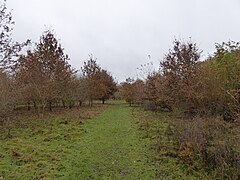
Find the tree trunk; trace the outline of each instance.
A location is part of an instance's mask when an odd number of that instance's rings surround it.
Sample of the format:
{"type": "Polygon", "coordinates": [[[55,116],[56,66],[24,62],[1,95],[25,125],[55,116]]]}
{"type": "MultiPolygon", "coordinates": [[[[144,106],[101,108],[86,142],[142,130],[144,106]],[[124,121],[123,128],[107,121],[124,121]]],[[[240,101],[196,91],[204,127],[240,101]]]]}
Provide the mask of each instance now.
{"type": "Polygon", "coordinates": [[[69,102],[69,109],[72,109],[73,105],[72,102],[69,102]]]}
{"type": "Polygon", "coordinates": [[[36,111],[37,106],[35,101],[33,101],[34,107],[36,111]]]}
{"type": "Polygon", "coordinates": [[[89,99],[89,106],[92,107],[93,105],[93,100],[91,99],[89,99]]]}
{"type": "Polygon", "coordinates": [[[79,101],[79,107],[83,106],[82,105],[82,101],[79,101]]]}
{"type": "Polygon", "coordinates": [[[49,111],[52,111],[52,103],[53,102],[49,101],[49,111]]]}
{"type": "Polygon", "coordinates": [[[105,99],[102,99],[102,104],[105,104],[105,99]]]}
{"type": "Polygon", "coordinates": [[[66,106],[65,107],[65,102],[66,101],[62,100],[63,107],[65,108],[66,106]]]}
{"type": "Polygon", "coordinates": [[[27,106],[28,111],[30,111],[31,107],[30,108],[30,103],[28,101],[27,106]]]}
{"type": "Polygon", "coordinates": [[[43,101],[42,104],[42,111],[40,115],[40,118],[43,118],[45,113],[45,109],[47,105],[47,101],[43,101]]]}
{"type": "Polygon", "coordinates": [[[7,136],[8,138],[12,138],[11,132],[11,128],[9,126],[8,128],[8,132],[7,136]]]}

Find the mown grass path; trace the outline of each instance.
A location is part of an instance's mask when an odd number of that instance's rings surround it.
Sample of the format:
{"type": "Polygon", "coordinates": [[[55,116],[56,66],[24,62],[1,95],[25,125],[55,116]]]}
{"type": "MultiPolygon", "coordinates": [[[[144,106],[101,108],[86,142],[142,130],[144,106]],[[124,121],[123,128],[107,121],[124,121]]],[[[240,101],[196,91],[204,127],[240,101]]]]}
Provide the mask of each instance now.
{"type": "Polygon", "coordinates": [[[125,105],[113,105],[97,118],[89,121],[84,125],[85,133],[81,139],[76,145],[73,156],[75,157],[69,169],[65,169],[69,173],[64,177],[83,179],[153,179],[155,174],[154,166],[151,166],[147,159],[147,140],[140,139],[140,134],[138,126],[135,124],[131,113],[131,109],[125,105]]]}
{"type": "Polygon", "coordinates": [[[85,179],[154,179],[156,173],[155,169],[148,160],[149,151],[149,140],[141,138],[141,132],[133,117],[131,108],[126,105],[115,104],[108,107],[96,107],[70,111],[62,115],[61,114],[47,117],[43,120],[39,119],[27,121],[20,127],[15,127],[12,131],[12,138],[0,138],[0,179],[85,179]],[[89,119],[93,114],[95,118],[89,119]]]}
{"type": "Polygon", "coordinates": [[[154,179],[211,179],[204,170],[199,170],[192,166],[183,163],[178,157],[178,149],[175,144],[173,134],[170,126],[172,122],[171,116],[163,113],[157,114],[137,108],[132,109],[127,104],[119,104],[103,106],[98,104],[91,108],[85,107],[56,112],[48,115],[43,119],[35,118],[30,115],[29,120],[25,114],[20,121],[12,127],[11,133],[11,137],[7,137],[8,129],[4,126],[0,126],[0,179],[8,180],[23,179],[61,179],[65,180],[100,179],[145,179],[149,180],[154,179]]]}

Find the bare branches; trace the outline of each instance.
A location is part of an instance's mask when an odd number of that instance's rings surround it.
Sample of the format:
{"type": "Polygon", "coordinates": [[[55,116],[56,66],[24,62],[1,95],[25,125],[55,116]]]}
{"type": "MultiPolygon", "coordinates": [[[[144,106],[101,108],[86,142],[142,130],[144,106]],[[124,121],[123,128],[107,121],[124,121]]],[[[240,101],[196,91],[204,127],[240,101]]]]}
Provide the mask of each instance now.
{"type": "Polygon", "coordinates": [[[7,9],[6,5],[6,1],[4,0],[5,1],[0,4],[0,69],[8,69],[8,71],[15,62],[15,61],[13,57],[17,57],[22,48],[30,43],[30,42],[28,39],[26,42],[22,43],[14,42],[11,36],[12,36],[12,33],[14,25],[15,24],[12,18],[11,12],[8,12],[7,9]]]}

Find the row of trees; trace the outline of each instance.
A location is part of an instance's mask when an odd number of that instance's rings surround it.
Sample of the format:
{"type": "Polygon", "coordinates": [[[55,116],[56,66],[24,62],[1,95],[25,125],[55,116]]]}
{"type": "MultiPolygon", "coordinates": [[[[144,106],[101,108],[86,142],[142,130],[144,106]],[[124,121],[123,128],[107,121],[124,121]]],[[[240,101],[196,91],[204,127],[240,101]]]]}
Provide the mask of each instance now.
{"type": "Polygon", "coordinates": [[[33,105],[39,114],[43,114],[47,105],[51,111],[54,103],[56,105],[61,103],[64,107],[68,106],[70,108],[77,103],[81,106],[82,102],[88,100],[91,107],[93,104],[93,100],[98,99],[102,100],[103,102],[116,92],[116,85],[115,81],[110,73],[100,67],[92,56],[84,63],[80,70],[75,70],[69,63],[69,57],[64,53],[64,49],[58,41],[52,31],[48,30],[43,33],[38,43],[34,44],[28,40],[23,43],[17,43],[12,40],[11,36],[14,23],[11,14],[7,10],[5,2],[0,5],[0,89],[0,118],[6,118],[15,107],[20,104],[27,104],[29,110],[33,105]],[[26,51],[25,49],[32,49],[26,51]]]}
{"type": "MultiPolygon", "coordinates": [[[[155,111],[174,111],[160,114],[158,121],[164,121],[164,127],[158,122],[147,117],[143,122],[142,126],[153,141],[152,145],[158,155],[170,158],[177,157],[179,162],[185,164],[188,168],[202,172],[203,169],[210,177],[217,179],[239,179],[240,175],[239,167],[240,163],[239,129],[240,117],[240,43],[230,42],[217,44],[215,53],[204,61],[200,61],[201,53],[196,44],[192,42],[183,42],[175,40],[172,48],[160,63],[160,67],[158,72],[148,71],[147,77],[143,80],[139,80],[127,79],[120,88],[124,97],[131,105],[134,103],[142,105],[146,108],[155,111]],[[169,122],[166,128],[166,122],[169,122]]],[[[142,70],[143,74],[149,69],[147,65],[142,65],[140,69],[142,70]]],[[[189,172],[185,167],[184,171],[189,172]]],[[[153,118],[156,119],[156,114],[153,118]]],[[[156,162],[159,163],[159,158],[156,162]]]]}
{"type": "Polygon", "coordinates": [[[190,41],[188,42],[182,42],[175,39],[173,47],[160,63],[160,70],[157,72],[148,72],[148,77],[144,80],[139,80],[127,79],[122,85],[122,91],[125,98],[130,104],[135,103],[140,103],[154,110],[159,109],[172,111],[174,109],[179,109],[188,115],[192,116],[199,115],[220,114],[227,120],[232,120],[239,117],[240,105],[240,44],[233,42],[224,43],[216,45],[216,51],[213,56],[209,57],[204,61],[200,61],[201,53],[196,44],[190,41]]]}

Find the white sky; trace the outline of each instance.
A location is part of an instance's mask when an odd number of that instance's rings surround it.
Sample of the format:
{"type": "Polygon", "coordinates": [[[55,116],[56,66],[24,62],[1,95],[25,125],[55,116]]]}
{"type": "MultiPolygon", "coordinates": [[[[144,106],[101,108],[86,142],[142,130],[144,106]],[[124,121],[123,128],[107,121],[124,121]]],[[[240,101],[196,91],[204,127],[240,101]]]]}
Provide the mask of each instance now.
{"type": "Polygon", "coordinates": [[[240,0],[74,0],[7,0],[7,5],[8,9],[12,9],[13,18],[16,24],[14,30],[14,39],[17,41],[23,41],[29,39],[37,43],[42,32],[48,28],[52,28],[71,59],[70,62],[74,68],[80,69],[83,63],[91,53],[98,58],[98,63],[104,68],[111,72],[120,82],[129,76],[136,76],[136,68],[145,63],[149,62],[148,55],[151,55],[151,59],[157,69],[160,61],[172,46],[172,42],[175,37],[186,40],[190,37],[203,51],[205,58],[209,53],[213,53],[215,44],[230,40],[240,41],[240,0]]]}

